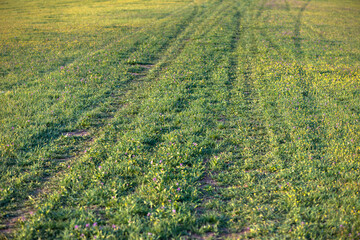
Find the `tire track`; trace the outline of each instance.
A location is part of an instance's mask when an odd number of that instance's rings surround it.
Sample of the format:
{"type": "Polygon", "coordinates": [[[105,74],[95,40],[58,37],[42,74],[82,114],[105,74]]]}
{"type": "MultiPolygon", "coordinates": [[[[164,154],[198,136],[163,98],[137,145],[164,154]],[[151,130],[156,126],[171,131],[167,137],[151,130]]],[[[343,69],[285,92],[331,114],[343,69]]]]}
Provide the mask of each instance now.
{"type": "MultiPolygon", "coordinates": [[[[142,85],[144,80],[148,82],[155,79],[160,72],[161,68],[158,66],[169,60],[168,59],[169,55],[167,54],[158,60],[153,59],[152,61],[159,61],[154,65],[142,65],[144,75],[142,75],[141,79],[136,79],[136,81],[126,82],[126,85],[123,85],[127,90],[122,90],[118,93],[112,93],[113,100],[108,104],[112,104],[113,111],[104,113],[105,117],[96,124],[99,127],[111,124],[113,118],[122,107],[127,107],[123,104],[128,96],[127,91],[133,89],[139,89],[139,85],[142,85]]],[[[21,219],[27,217],[31,211],[31,213],[35,212],[29,200],[25,200],[21,205],[26,207],[24,208],[15,206],[15,207],[8,209],[4,215],[3,226],[0,232],[10,236],[18,219],[21,219]]],[[[172,43],[163,45],[158,48],[161,52],[157,53],[160,56],[168,51],[177,52],[173,49],[177,49],[179,54],[184,44],[181,44],[182,34],[184,31],[188,31],[189,27],[194,20],[199,18],[197,6],[194,6],[194,11],[184,22],[184,23],[178,26],[178,31],[169,39],[172,43]],[[176,40],[171,40],[172,38],[176,40]]],[[[57,166],[60,162],[64,165],[70,166],[80,158],[83,156],[83,150],[86,148],[91,148],[96,140],[92,137],[91,137],[80,145],[82,149],[75,152],[70,152],[68,156],[59,157],[58,159],[50,159],[49,161],[51,165],[45,168],[57,168],[57,166]]],[[[28,190],[32,192],[29,196],[31,202],[38,201],[43,195],[53,191],[54,186],[65,170],[63,169],[54,176],[45,176],[41,177],[42,185],[46,185],[42,188],[28,190]]],[[[90,133],[95,136],[95,138],[99,138],[104,132],[101,130],[90,133]]],[[[60,137],[66,136],[76,137],[76,133],[66,133],[60,137]]],[[[48,162],[44,162],[45,167],[48,162]]],[[[88,133],[85,129],[79,131],[85,131],[88,133]]],[[[171,56],[174,57],[173,53],[171,56]]]]}

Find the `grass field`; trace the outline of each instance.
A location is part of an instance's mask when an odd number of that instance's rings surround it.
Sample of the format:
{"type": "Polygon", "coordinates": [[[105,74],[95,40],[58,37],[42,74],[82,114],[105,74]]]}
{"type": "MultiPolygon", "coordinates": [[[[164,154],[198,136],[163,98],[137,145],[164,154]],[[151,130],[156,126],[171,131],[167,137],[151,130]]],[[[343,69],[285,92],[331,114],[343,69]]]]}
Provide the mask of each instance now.
{"type": "Polygon", "coordinates": [[[0,239],[360,239],[360,2],[356,0],[183,0],[179,1],[161,0],[28,0],[0,1],[0,239]]]}

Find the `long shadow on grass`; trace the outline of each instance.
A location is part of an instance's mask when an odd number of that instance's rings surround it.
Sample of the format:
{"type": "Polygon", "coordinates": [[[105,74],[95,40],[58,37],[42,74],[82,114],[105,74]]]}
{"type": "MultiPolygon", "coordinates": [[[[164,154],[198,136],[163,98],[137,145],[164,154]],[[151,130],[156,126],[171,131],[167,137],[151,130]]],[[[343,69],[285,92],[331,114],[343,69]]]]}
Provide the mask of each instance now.
{"type": "MultiPolygon", "coordinates": [[[[303,109],[305,115],[308,116],[317,115],[318,113],[316,102],[315,98],[311,92],[311,82],[308,80],[306,80],[307,76],[306,70],[304,70],[301,64],[298,67],[298,78],[299,78],[297,83],[302,90],[301,94],[302,98],[300,105],[301,109],[303,109]]],[[[295,55],[300,62],[303,58],[303,53],[301,43],[302,39],[300,36],[301,27],[302,23],[302,16],[307,7],[311,0],[307,0],[302,6],[298,14],[295,22],[293,39],[295,50],[295,55]]],[[[326,144],[321,142],[320,138],[317,133],[313,133],[309,132],[304,136],[310,140],[311,150],[317,152],[321,152],[322,148],[326,147],[326,144]]],[[[318,129],[321,124],[321,120],[313,121],[306,122],[306,125],[312,129],[318,129]]],[[[314,156],[317,157],[321,156],[314,156]]]]}
{"type": "Polygon", "coordinates": [[[266,0],[263,0],[260,6],[259,5],[259,9],[256,14],[256,18],[259,18],[262,14],[264,11],[266,0]]]}
{"type": "MultiPolygon", "coordinates": [[[[219,149],[215,149],[214,146],[210,145],[204,149],[204,153],[203,156],[205,168],[203,177],[200,181],[200,191],[202,192],[202,196],[200,200],[203,203],[195,209],[196,213],[198,214],[197,225],[200,226],[212,223],[212,219],[209,219],[209,215],[214,214],[209,210],[207,210],[202,207],[208,200],[221,197],[221,191],[222,187],[216,187],[217,183],[212,179],[212,175],[217,175],[217,172],[212,172],[209,168],[208,158],[210,159],[224,151],[229,147],[232,147],[232,143],[227,143],[219,149]],[[208,192],[208,188],[213,189],[208,192]]],[[[233,17],[234,32],[230,42],[229,51],[228,55],[230,56],[229,61],[229,66],[228,79],[225,83],[230,93],[234,83],[237,79],[238,55],[236,51],[242,32],[240,26],[243,13],[245,7],[241,8],[243,9],[238,9],[235,13],[233,17]]],[[[215,218],[219,221],[223,232],[229,232],[228,228],[229,224],[228,225],[229,218],[222,214],[216,214],[215,218]]],[[[261,15],[265,2],[264,0],[260,9],[257,14],[257,18],[261,15]]],[[[211,127],[214,123],[213,121],[209,121],[207,126],[211,127]]],[[[205,235],[204,238],[213,234],[215,234],[210,232],[205,235]]],[[[217,141],[223,141],[224,143],[228,140],[224,139],[220,139],[217,141]]],[[[254,53],[255,55],[258,49],[254,49],[254,53]]],[[[225,116],[225,118],[231,118],[231,116],[225,116]]],[[[229,98],[231,98],[231,94],[229,94],[229,98]]],[[[215,117],[218,114],[214,113],[215,117]]]]}
{"type": "Polygon", "coordinates": [[[302,24],[302,16],[306,8],[311,1],[312,0],[307,0],[306,2],[301,8],[296,18],[295,23],[293,39],[295,49],[295,53],[297,57],[300,61],[301,58],[302,60],[303,54],[301,47],[301,43],[302,39],[300,35],[301,28],[302,24]]]}

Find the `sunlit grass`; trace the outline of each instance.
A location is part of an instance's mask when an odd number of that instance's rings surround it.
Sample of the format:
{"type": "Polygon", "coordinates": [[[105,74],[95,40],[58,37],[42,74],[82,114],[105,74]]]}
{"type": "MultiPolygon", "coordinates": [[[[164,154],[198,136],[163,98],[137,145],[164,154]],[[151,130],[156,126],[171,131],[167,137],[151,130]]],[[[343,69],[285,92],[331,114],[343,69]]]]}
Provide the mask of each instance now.
{"type": "Polygon", "coordinates": [[[148,1],[39,1],[9,2],[1,5],[1,40],[0,121],[0,182],[0,220],[4,220],[3,230],[16,221],[12,236],[19,239],[92,239],[212,239],[357,239],[360,233],[359,172],[360,141],[359,14],[360,4],[356,1],[280,1],[165,1],[148,1]]]}

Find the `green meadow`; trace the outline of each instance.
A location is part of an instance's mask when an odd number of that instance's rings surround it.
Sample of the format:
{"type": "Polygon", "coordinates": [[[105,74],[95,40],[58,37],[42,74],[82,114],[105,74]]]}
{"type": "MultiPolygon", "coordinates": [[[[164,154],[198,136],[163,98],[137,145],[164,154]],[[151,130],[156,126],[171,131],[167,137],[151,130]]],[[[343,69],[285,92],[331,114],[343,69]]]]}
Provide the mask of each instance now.
{"type": "Polygon", "coordinates": [[[360,2],[356,0],[56,0],[0,0],[0,239],[310,239],[360,239],[360,2]]]}

